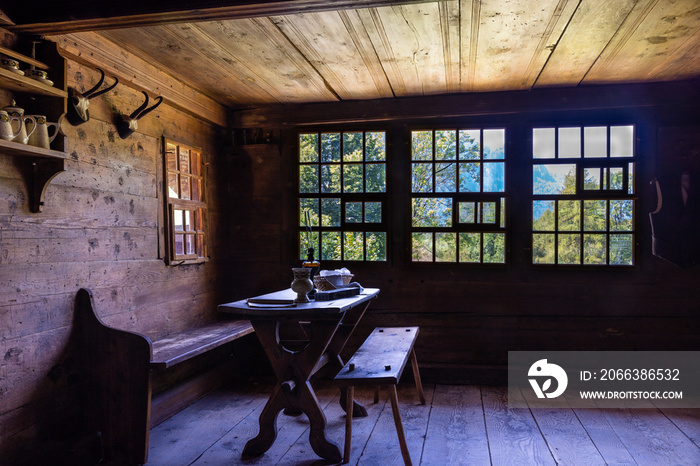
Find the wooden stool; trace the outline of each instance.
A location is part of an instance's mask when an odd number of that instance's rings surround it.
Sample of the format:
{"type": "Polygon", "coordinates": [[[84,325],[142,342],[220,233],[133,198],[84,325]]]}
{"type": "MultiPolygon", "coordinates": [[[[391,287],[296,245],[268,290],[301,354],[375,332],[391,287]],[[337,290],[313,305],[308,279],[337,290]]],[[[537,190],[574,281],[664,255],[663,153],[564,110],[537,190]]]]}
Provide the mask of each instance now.
{"type": "Polygon", "coordinates": [[[426,403],[419,372],[417,361],[413,347],[419,331],[419,327],[397,328],[393,327],[375,329],[334,379],[342,388],[347,390],[345,445],[343,459],[343,463],[348,463],[350,459],[352,428],[354,386],[361,385],[376,385],[375,402],[378,402],[379,387],[388,386],[393,415],[399,440],[402,456],[406,465],[412,465],[407,446],[399,409],[396,387],[410,355],[417,391],[422,405],[426,403]]]}

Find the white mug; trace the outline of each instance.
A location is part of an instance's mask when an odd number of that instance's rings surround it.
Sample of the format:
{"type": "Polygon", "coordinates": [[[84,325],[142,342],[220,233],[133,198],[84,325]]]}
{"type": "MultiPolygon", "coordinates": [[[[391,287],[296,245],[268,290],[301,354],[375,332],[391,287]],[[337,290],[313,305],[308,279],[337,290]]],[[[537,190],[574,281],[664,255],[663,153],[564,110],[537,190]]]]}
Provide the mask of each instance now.
{"type": "Polygon", "coordinates": [[[28,144],[33,146],[40,147],[47,149],[50,149],[50,144],[56,137],[59,131],[59,125],[56,123],[46,121],[46,116],[40,115],[30,115],[26,117],[35,120],[35,131],[31,132],[28,138],[28,144]],[[53,134],[49,137],[49,126],[54,128],[53,134]]]}
{"type": "Polygon", "coordinates": [[[10,116],[5,110],[0,110],[0,138],[9,141],[13,140],[14,138],[18,136],[21,130],[21,124],[15,125],[19,128],[15,131],[12,125],[12,121],[20,121],[19,117],[14,116],[10,116]]]}

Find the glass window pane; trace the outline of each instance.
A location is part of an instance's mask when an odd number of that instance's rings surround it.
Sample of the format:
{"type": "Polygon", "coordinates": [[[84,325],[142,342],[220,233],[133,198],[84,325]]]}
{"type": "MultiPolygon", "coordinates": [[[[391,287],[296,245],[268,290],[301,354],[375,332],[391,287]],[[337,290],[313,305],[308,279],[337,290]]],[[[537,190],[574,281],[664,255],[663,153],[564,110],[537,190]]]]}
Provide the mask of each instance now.
{"type": "Polygon", "coordinates": [[[479,205],[474,202],[459,202],[459,223],[470,223],[472,224],[476,222],[477,215],[476,206],[479,205]]]}
{"type": "Polygon", "coordinates": [[[365,202],[365,223],[381,223],[381,209],[382,205],[381,202],[365,202]]]}
{"type": "Polygon", "coordinates": [[[359,193],[363,192],[363,164],[345,164],[343,167],[343,191],[350,193],[359,193]]]}
{"type": "Polygon", "coordinates": [[[633,265],[633,242],[634,236],[631,234],[610,234],[610,265],[633,265]]]}
{"type": "Polygon", "coordinates": [[[459,160],[478,160],[481,158],[480,149],[480,130],[459,130],[459,160]]]}
{"type": "Polygon", "coordinates": [[[412,227],[452,227],[452,198],[412,198],[412,227]]]}
{"type": "Polygon", "coordinates": [[[610,126],[610,157],[630,157],[634,155],[634,126],[610,126]]]}
{"type": "Polygon", "coordinates": [[[607,207],[607,202],[604,200],[584,200],[584,231],[606,231],[607,207]]]}
{"type": "Polygon", "coordinates": [[[180,234],[176,234],[175,237],[175,254],[178,255],[183,255],[184,253],[184,235],[180,234]]]}
{"type": "Polygon", "coordinates": [[[584,168],[583,175],[584,173],[584,190],[601,190],[601,168],[597,167],[595,168],[584,168]]]}
{"type": "Polygon", "coordinates": [[[363,133],[359,132],[354,132],[350,133],[343,133],[343,161],[348,162],[361,162],[363,159],[363,150],[362,141],[363,133]]]}
{"type": "Polygon", "coordinates": [[[483,233],[483,263],[505,263],[505,233],[483,233]]]}
{"type": "Polygon", "coordinates": [[[299,182],[300,188],[299,193],[317,193],[319,189],[319,169],[318,165],[302,165],[299,167],[300,173],[300,178],[299,182]]]}
{"type": "Polygon", "coordinates": [[[168,173],[168,196],[171,198],[179,198],[179,192],[178,173],[168,173]]]}
{"type": "Polygon", "coordinates": [[[187,255],[194,255],[195,253],[195,235],[185,235],[186,246],[185,250],[187,255]]]}
{"type": "Polygon", "coordinates": [[[433,192],[433,180],[432,176],[433,168],[433,163],[414,163],[412,169],[412,192],[433,192]]]}
{"type": "Polygon", "coordinates": [[[190,153],[189,149],[181,148],[180,147],[179,166],[179,170],[181,173],[190,174],[190,153]]]}
{"type": "Polygon", "coordinates": [[[628,194],[634,194],[634,164],[629,162],[628,167],[628,194]]]}
{"type": "Polygon", "coordinates": [[[484,171],[483,176],[483,192],[504,192],[505,188],[505,162],[491,162],[489,163],[484,163],[483,166],[484,171]]]}
{"type": "Polygon", "coordinates": [[[438,192],[450,192],[452,193],[457,191],[456,186],[457,178],[456,163],[435,163],[435,184],[436,182],[435,191],[438,192]]]}
{"type": "Polygon", "coordinates": [[[435,233],[435,262],[456,262],[456,233],[435,233]]]}
{"type": "Polygon", "coordinates": [[[558,158],[581,158],[581,128],[577,127],[573,128],[558,128],[558,158]]]}
{"type": "Polygon", "coordinates": [[[334,232],[322,232],[322,243],[321,260],[341,260],[341,239],[340,232],[334,232]]]}
{"type": "Polygon", "coordinates": [[[607,235],[603,234],[584,234],[584,264],[606,264],[607,248],[606,243],[607,235]]]}
{"type": "Polygon", "coordinates": [[[340,153],[340,133],[323,133],[321,136],[321,162],[340,162],[341,158],[340,153]]]}
{"type": "Polygon", "coordinates": [[[363,260],[364,234],[363,232],[354,232],[344,232],[344,251],[343,260],[363,260]]]}
{"type": "Polygon", "coordinates": [[[339,227],[341,224],[341,200],[338,198],[325,198],[321,200],[322,206],[322,227],[339,227]]]}
{"type": "Polygon", "coordinates": [[[167,170],[174,171],[178,171],[177,154],[177,146],[170,143],[166,143],[166,158],[167,170]]]}
{"type": "Polygon", "coordinates": [[[452,130],[445,130],[441,131],[435,131],[435,158],[439,160],[452,160],[456,159],[456,131],[452,130]]]}
{"type": "Polygon", "coordinates": [[[506,203],[505,198],[501,198],[500,217],[500,227],[505,229],[506,225],[506,209],[505,205],[506,203]]]}
{"type": "Polygon", "coordinates": [[[204,257],[205,252],[204,249],[204,235],[197,235],[196,238],[196,252],[198,257],[204,257]]]}
{"type": "Polygon", "coordinates": [[[368,132],[365,136],[365,161],[386,161],[386,151],[385,132],[368,132]]]}
{"type": "Polygon", "coordinates": [[[610,231],[633,231],[633,214],[634,200],[610,200],[610,231]]]}
{"type": "Polygon", "coordinates": [[[316,198],[299,198],[299,225],[303,227],[318,227],[319,223],[319,200],[316,198]],[[307,211],[308,213],[308,223],[307,220],[307,211]]]}
{"type": "Polygon", "coordinates": [[[480,163],[476,162],[477,163],[459,163],[459,192],[481,192],[481,182],[480,163]]]}
{"type": "Polygon", "coordinates": [[[310,134],[299,134],[299,145],[300,147],[299,156],[300,154],[299,161],[303,163],[311,163],[319,161],[318,152],[318,134],[314,133],[310,134]]]}
{"type": "Polygon", "coordinates": [[[385,174],[386,167],[384,163],[370,163],[365,165],[366,169],[366,192],[371,193],[375,193],[386,192],[386,172],[385,174]]]}
{"type": "Polygon", "coordinates": [[[184,210],[183,213],[183,222],[184,230],[189,231],[193,230],[192,217],[192,212],[188,210],[184,210]]]}
{"type": "Polygon", "coordinates": [[[341,185],[340,164],[323,164],[321,167],[321,193],[337,193],[341,192],[341,185]]]}
{"type": "Polygon", "coordinates": [[[190,186],[190,179],[188,176],[180,175],[180,199],[191,199],[190,186]]]}
{"type": "Polygon", "coordinates": [[[584,127],[584,157],[607,157],[607,127],[603,126],[604,127],[584,127]]]}
{"type": "Polygon", "coordinates": [[[580,243],[581,239],[579,234],[560,234],[558,237],[558,247],[557,264],[580,264],[580,243]]]}
{"type": "Polygon", "coordinates": [[[537,164],[533,166],[533,194],[576,194],[576,164],[563,164],[551,165],[537,164]]]}
{"type": "Polygon", "coordinates": [[[555,201],[551,200],[552,201],[533,201],[533,231],[555,231],[555,201]]]}
{"type": "Polygon", "coordinates": [[[533,264],[554,264],[554,258],[555,234],[533,234],[533,264]]]}
{"type": "Polygon", "coordinates": [[[610,180],[609,189],[614,190],[622,190],[624,186],[624,173],[622,167],[610,167],[610,180]]]}
{"type": "Polygon", "coordinates": [[[197,178],[193,178],[191,179],[192,199],[195,200],[201,200],[201,180],[197,178]]]}
{"type": "Polygon", "coordinates": [[[368,232],[366,236],[366,250],[367,252],[366,261],[386,261],[387,254],[386,249],[386,232],[368,232]]]}
{"type": "Polygon", "coordinates": [[[190,165],[191,173],[194,175],[200,176],[201,174],[201,154],[197,152],[191,150],[190,155],[191,167],[190,165]]]}
{"type": "Polygon", "coordinates": [[[362,223],[363,219],[362,206],[362,202],[346,202],[345,207],[345,221],[349,223],[362,223]]]}
{"type": "Polygon", "coordinates": [[[505,129],[488,129],[483,131],[483,159],[505,159],[505,129]]]}
{"type": "Polygon", "coordinates": [[[496,202],[482,202],[482,218],[481,223],[492,224],[496,223],[496,202]]]}
{"type": "Polygon", "coordinates": [[[300,259],[306,259],[307,257],[308,249],[312,248],[316,251],[318,251],[319,241],[319,231],[301,231],[299,238],[299,243],[300,259]]]}
{"type": "Polygon", "coordinates": [[[535,128],[533,131],[533,158],[540,159],[551,159],[555,158],[555,128],[535,128]]]}
{"type": "Polygon", "coordinates": [[[432,160],[433,141],[432,140],[432,131],[412,131],[412,160],[432,160]]]}
{"type": "Polygon", "coordinates": [[[580,231],[580,200],[572,200],[570,201],[558,201],[558,231],[580,231]]]}
{"type": "Polygon", "coordinates": [[[459,262],[476,263],[481,262],[481,233],[459,233],[459,262]]]}
{"type": "Polygon", "coordinates": [[[419,262],[433,262],[433,233],[424,233],[414,232],[412,235],[412,260],[419,262]]]}
{"type": "Polygon", "coordinates": [[[184,210],[174,209],[173,212],[173,227],[175,231],[184,231],[184,210]]]}

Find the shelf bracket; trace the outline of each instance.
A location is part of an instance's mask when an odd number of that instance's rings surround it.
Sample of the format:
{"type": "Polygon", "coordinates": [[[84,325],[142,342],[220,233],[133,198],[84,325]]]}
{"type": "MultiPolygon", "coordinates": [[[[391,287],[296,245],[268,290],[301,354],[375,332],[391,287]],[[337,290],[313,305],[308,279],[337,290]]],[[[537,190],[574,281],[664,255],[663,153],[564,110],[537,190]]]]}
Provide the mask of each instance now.
{"type": "Polygon", "coordinates": [[[66,159],[57,159],[36,157],[24,162],[24,174],[27,185],[29,196],[29,204],[30,210],[34,213],[38,213],[43,212],[45,191],[48,185],[55,176],[66,170],[66,159]]]}

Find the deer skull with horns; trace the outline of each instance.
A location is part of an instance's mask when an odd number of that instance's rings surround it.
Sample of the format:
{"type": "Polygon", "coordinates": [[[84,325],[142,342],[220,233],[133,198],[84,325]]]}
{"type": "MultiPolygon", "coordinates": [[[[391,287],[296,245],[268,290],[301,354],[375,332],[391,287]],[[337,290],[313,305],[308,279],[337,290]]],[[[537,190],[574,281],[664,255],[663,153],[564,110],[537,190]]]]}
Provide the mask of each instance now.
{"type": "Polygon", "coordinates": [[[118,79],[114,77],[115,82],[112,85],[98,91],[98,90],[103,84],[105,77],[104,71],[98,68],[97,71],[99,71],[101,76],[98,82],[95,86],[81,94],[76,89],[72,89],[72,93],[66,117],[73,126],[81,125],[89,120],[89,99],[96,97],[113,89],[119,83],[118,79]]]}
{"type": "Polygon", "coordinates": [[[158,102],[149,108],[147,108],[149,101],[149,95],[144,91],[142,91],[145,97],[145,102],[138,108],[128,116],[123,114],[118,115],[116,126],[117,126],[118,133],[122,139],[125,139],[135,132],[138,127],[137,121],[144,116],[157,108],[163,101],[162,96],[158,96],[155,100],[158,102]]]}

